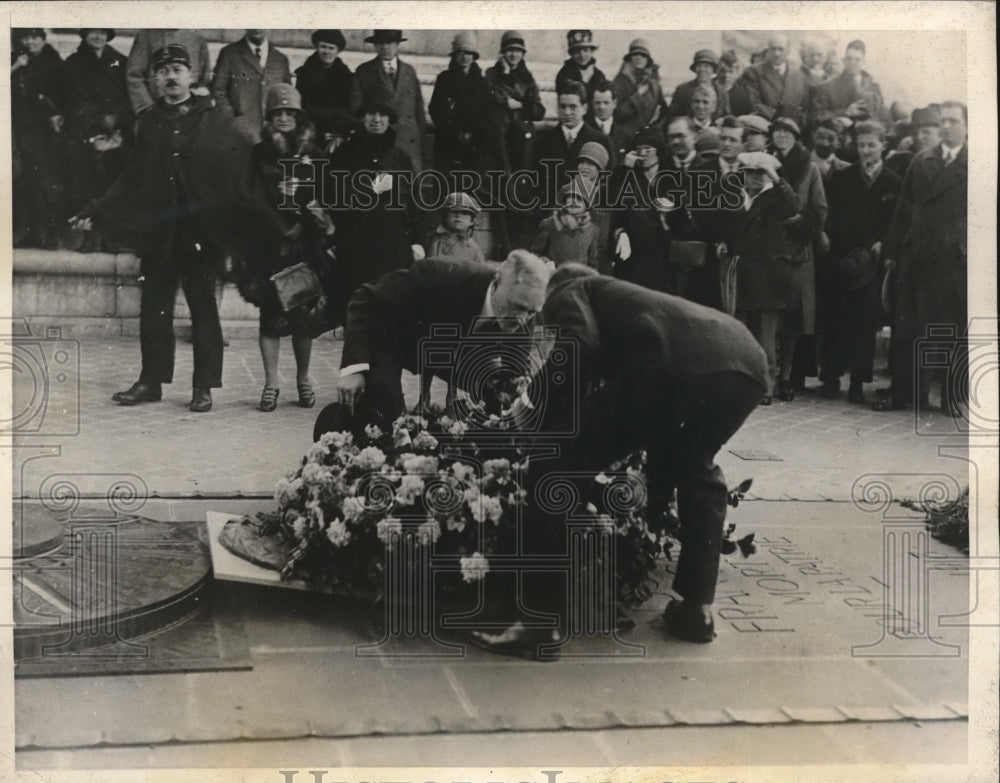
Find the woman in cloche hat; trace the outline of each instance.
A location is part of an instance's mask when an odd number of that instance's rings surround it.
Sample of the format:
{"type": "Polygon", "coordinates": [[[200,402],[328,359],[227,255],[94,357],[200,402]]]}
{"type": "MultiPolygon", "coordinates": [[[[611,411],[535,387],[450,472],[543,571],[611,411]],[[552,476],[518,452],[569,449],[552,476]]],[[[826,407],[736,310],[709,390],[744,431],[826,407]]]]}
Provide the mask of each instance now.
{"type": "Polygon", "coordinates": [[[267,268],[249,270],[240,282],[241,293],[260,308],[259,342],[265,377],[259,408],[263,413],[276,410],[279,393],[279,376],[278,367],[281,336],[291,336],[296,365],[296,380],[299,406],[313,408],[316,400],[309,375],[312,340],[306,320],[305,304],[285,313],[270,280],[270,276],[303,260],[316,270],[325,268],[326,249],[332,242],[333,225],[327,213],[317,206],[309,206],[306,190],[296,191],[285,177],[288,160],[296,158],[303,166],[325,155],[317,144],[316,129],[302,108],[300,93],[289,84],[277,84],[270,87],[266,96],[262,139],[253,149],[253,161],[272,203],[288,224],[288,229],[267,268]],[[290,197],[295,202],[296,210],[284,209],[290,197]]]}
{"type": "Polygon", "coordinates": [[[631,42],[628,52],[624,57],[620,71],[613,82],[617,99],[616,120],[625,133],[634,133],[651,124],[657,119],[663,103],[663,94],[659,79],[658,67],[652,58],[648,41],[638,37],[631,42]]]}

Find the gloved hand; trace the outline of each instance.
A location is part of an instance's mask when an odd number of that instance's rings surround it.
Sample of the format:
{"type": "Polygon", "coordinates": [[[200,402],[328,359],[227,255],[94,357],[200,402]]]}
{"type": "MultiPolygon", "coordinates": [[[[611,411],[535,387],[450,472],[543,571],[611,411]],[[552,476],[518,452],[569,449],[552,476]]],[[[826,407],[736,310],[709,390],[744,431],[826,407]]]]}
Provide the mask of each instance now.
{"type": "Polygon", "coordinates": [[[619,234],[616,244],[616,255],[622,260],[628,260],[632,253],[629,236],[624,232],[619,234]]]}
{"type": "Polygon", "coordinates": [[[379,171],[373,179],[372,184],[373,189],[376,194],[380,194],[391,190],[393,183],[391,175],[379,171]]]}
{"type": "Polygon", "coordinates": [[[410,246],[412,251],[414,261],[419,261],[423,260],[426,256],[424,249],[420,244],[414,244],[410,246]]]}

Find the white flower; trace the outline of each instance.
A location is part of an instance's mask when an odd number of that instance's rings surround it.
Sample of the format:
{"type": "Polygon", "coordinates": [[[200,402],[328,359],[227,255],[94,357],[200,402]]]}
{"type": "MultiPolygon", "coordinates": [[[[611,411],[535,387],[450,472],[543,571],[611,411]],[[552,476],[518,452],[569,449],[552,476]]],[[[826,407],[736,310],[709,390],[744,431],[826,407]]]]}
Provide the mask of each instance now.
{"type": "Polygon", "coordinates": [[[377,440],[382,437],[383,433],[379,427],[375,425],[365,425],[365,432],[367,437],[373,441],[377,440]]]}
{"type": "Polygon", "coordinates": [[[449,531],[454,530],[461,532],[466,528],[466,522],[464,518],[460,516],[450,516],[447,520],[447,527],[449,531]]]}
{"type": "Polygon", "coordinates": [[[509,460],[501,458],[501,459],[486,460],[484,463],[484,472],[488,475],[493,474],[499,484],[506,484],[511,479],[511,465],[509,460]]]}
{"type": "Polygon", "coordinates": [[[502,516],[503,511],[502,506],[498,498],[486,495],[479,495],[474,502],[469,503],[471,513],[475,521],[482,524],[487,519],[495,523],[499,522],[502,516]]]}
{"type": "Polygon", "coordinates": [[[327,432],[322,435],[317,445],[319,445],[327,449],[339,450],[352,444],[353,440],[352,434],[344,432],[327,432]]]}
{"type": "Polygon", "coordinates": [[[471,465],[455,461],[451,466],[451,473],[459,480],[465,482],[471,482],[475,476],[475,468],[471,465]]]}
{"type": "Polygon", "coordinates": [[[407,475],[402,478],[400,486],[396,493],[396,499],[402,505],[412,505],[423,492],[425,487],[424,480],[419,476],[407,475]]]}
{"type": "Polygon", "coordinates": [[[458,437],[464,436],[468,430],[468,426],[465,422],[459,421],[455,421],[447,427],[447,431],[452,435],[458,437]]]}
{"type": "Polygon", "coordinates": [[[347,545],[351,537],[351,535],[345,523],[339,519],[335,519],[330,525],[326,532],[327,537],[333,545],[339,547],[347,545]]]}
{"type": "Polygon", "coordinates": [[[375,447],[366,447],[360,451],[354,460],[354,465],[359,468],[367,470],[378,470],[386,463],[386,455],[379,449],[375,447]]]}
{"type": "Polygon", "coordinates": [[[363,501],[356,497],[352,496],[347,496],[342,503],[342,512],[346,522],[353,522],[364,513],[364,506],[363,501]]]}
{"type": "Polygon", "coordinates": [[[425,431],[420,431],[412,440],[412,444],[414,448],[424,450],[431,451],[436,450],[439,444],[437,439],[425,431]]]}
{"type": "Polygon", "coordinates": [[[450,417],[446,415],[442,415],[438,420],[438,424],[443,430],[448,430],[451,425],[456,421],[450,417]]]}
{"type": "Polygon", "coordinates": [[[429,476],[436,475],[438,468],[438,459],[432,456],[422,456],[410,454],[404,457],[402,461],[402,466],[406,473],[421,476],[429,476]]]}
{"type": "Polygon", "coordinates": [[[378,538],[387,544],[391,544],[394,539],[402,536],[402,522],[396,518],[387,518],[377,523],[377,534],[378,538]]]}
{"type": "Polygon", "coordinates": [[[315,522],[315,526],[320,530],[324,528],[325,524],[325,516],[324,511],[318,500],[313,500],[306,503],[306,508],[310,515],[310,518],[315,522]]]}
{"type": "Polygon", "coordinates": [[[489,570],[489,566],[487,558],[478,552],[474,552],[472,556],[460,558],[460,565],[463,578],[464,581],[470,583],[483,579],[489,570]]]}
{"type": "Polygon", "coordinates": [[[427,518],[429,519],[417,527],[417,534],[421,544],[426,545],[437,541],[441,534],[440,526],[436,520],[432,518],[427,518]]]}
{"type": "Polygon", "coordinates": [[[305,536],[307,525],[306,521],[303,517],[296,515],[292,521],[292,527],[295,537],[301,541],[305,538],[305,536]]]}

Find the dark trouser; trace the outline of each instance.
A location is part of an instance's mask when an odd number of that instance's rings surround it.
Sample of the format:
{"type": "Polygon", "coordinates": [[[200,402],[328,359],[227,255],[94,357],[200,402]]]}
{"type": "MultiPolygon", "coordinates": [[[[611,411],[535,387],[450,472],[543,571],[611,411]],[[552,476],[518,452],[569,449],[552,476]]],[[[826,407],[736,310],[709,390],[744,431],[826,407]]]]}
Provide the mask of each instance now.
{"type": "Polygon", "coordinates": [[[142,258],[141,270],[144,277],[141,294],[140,335],[142,358],[141,383],[171,383],[173,378],[175,347],[173,324],[174,305],[178,284],[182,286],[191,315],[194,357],[193,387],[217,388],[222,386],[223,340],[215,293],[217,269],[206,240],[199,241],[200,249],[196,248],[191,227],[179,227],[173,249],[169,255],[154,253],[142,258]]]}
{"type": "MultiPolygon", "coordinates": [[[[534,464],[528,481],[529,503],[537,509],[537,491],[548,473],[581,474],[570,477],[585,502],[595,474],[634,450],[646,448],[649,510],[663,509],[673,489],[677,490],[678,514],[682,529],[682,546],[673,587],[686,600],[707,605],[714,601],[727,503],[728,489],[722,471],[713,461],[718,451],[738,430],[760,401],[766,389],[749,377],[737,372],[719,372],[689,380],[682,393],[656,399],[656,393],[611,383],[584,400],[579,433],[564,449],[557,462],[541,460],[534,464]]],[[[528,519],[528,540],[551,548],[545,553],[560,554],[554,549],[565,546],[564,515],[537,512],[537,519],[528,519]]],[[[565,579],[561,577],[536,580],[530,599],[538,598],[539,608],[558,612],[566,606],[565,579]]]]}

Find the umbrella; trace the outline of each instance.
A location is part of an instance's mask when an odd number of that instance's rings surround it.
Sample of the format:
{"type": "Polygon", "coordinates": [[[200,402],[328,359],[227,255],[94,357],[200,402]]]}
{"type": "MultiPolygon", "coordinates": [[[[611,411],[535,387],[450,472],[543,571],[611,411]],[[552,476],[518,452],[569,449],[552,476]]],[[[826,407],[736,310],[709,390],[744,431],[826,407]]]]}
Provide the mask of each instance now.
{"type": "Polygon", "coordinates": [[[724,254],[720,260],[720,268],[722,303],[723,310],[731,316],[735,314],[737,293],[737,270],[740,256],[724,254]]]}

